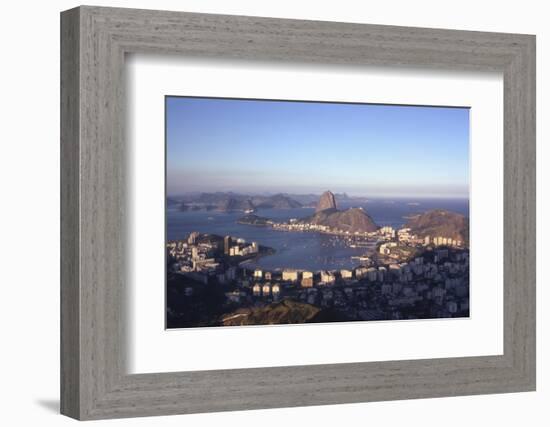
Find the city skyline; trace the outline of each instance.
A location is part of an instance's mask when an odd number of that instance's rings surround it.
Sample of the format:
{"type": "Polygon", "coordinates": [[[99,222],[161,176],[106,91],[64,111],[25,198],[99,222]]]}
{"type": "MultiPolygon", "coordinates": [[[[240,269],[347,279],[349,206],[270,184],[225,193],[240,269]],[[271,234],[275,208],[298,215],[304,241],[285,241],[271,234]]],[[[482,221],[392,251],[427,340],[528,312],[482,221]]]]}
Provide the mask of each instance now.
{"type": "Polygon", "coordinates": [[[206,204],[202,200],[176,203],[167,213],[166,268],[166,328],[322,323],[335,322],[469,317],[469,219],[465,215],[445,209],[445,203],[439,200],[432,206],[423,203],[405,204],[411,214],[405,214],[403,207],[382,203],[375,209],[339,206],[333,193],[328,191],[319,196],[314,210],[303,211],[299,203],[289,210],[288,199],[277,198],[282,204],[270,205],[270,199],[257,199],[258,209],[247,199],[206,197],[206,204]]]}
{"type": "Polygon", "coordinates": [[[351,196],[382,197],[469,198],[469,108],[445,107],[248,100],[210,98],[166,97],[167,195],[201,192],[233,192],[247,194],[271,193],[318,194],[329,188],[336,192],[346,192],[351,196]]]}

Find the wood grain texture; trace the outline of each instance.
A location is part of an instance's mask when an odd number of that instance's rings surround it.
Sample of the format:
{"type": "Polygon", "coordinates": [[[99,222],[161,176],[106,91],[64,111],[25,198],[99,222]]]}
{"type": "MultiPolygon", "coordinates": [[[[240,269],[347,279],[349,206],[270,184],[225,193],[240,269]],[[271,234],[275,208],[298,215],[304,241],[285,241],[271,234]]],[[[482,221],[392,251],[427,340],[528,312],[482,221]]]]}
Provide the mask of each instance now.
{"type": "Polygon", "coordinates": [[[60,133],[61,137],[60,162],[62,166],[61,177],[61,245],[61,337],[60,341],[61,367],[60,373],[61,397],[61,412],[76,418],[80,413],[80,384],[79,307],[80,293],[79,282],[79,189],[79,101],[80,91],[78,75],[80,66],[79,59],[79,15],[78,10],[67,11],[61,22],[61,109],[60,113],[61,125],[60,133]]]}
{"type": "Polygon", "coordinates": [[[62,152],[62,372],[61,385],[62,413],[78,419],[92,419],[297,406],[535,390],[535,37],[526,35],[445,30],[126,9],[82,7],[62,13],[62,92],[61,96],[62,152]],[[126,261],[126,173],[124,56],[128,53],[175,54],[184,56],[327,64],[350,67],[381,65],[450,69],[502,71],[504,76],[504,275],[504,355],[496,356],[191,372],[127,375],[125,367],[126,348],[125,299],[128,276],[126,261]]]}

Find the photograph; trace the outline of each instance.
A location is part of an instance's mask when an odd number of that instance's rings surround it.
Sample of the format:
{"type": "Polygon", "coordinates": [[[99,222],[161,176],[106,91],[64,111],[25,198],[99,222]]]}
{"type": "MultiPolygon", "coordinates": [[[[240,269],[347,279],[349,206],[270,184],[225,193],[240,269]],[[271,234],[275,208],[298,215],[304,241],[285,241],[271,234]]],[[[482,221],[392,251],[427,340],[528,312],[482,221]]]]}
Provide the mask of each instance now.
{"type": "Polygon", "coordinates": [[[293,324],[469,317],[469,108],[455,107],[165,96],[166,187],[166,328],[293,324]]]}
{"type": "Polygon", "coordinates": [[[25,425],[59,425],[77,420],[112,420],[113,424],[137,425],[150,416],[159,424],[238,425],[317,423],[320,427],[366,418],[371,422],[429,426],[464,424],[464,414],[488,414],[503,427],[544,420],[550,395],[550,370],[541,370],[541,324],[545,325],[544,299],[544,262],[544,207],[539,190],[543,159],[536,141],[546,110],[540,110],[541,79],[550,74],[543,45],[550,34],[541,6],[472,3],[454,11],[410,2],[317,6],[312,2],[277,2],[264,6],[205,1],[201,5],[144,3],[136,10],[120,2],[102,6],[38,3],[31,14],[26,6],[9,6],[4,26],[15,39],[18,67],[7,67],[9,108],[22,118],[7,121],[6,149],[21,151],[21,159],[7,154],[6,189],[18,198],[5,203],[8,261],[6,320],[18,325],[6,329],[14,351],[7,352],[9,407],[3,418],[25,425]],[[40,271],[41,286],[20,286],[22,275],[40,271]],[[40,318],[40,333],[27,340],[21,332],[35,329],[40,318]],[[39,364],[20,355],[33,353],[40,350],[39,364]],[[41,79],[20,71],[38,69],[41,79]]]}

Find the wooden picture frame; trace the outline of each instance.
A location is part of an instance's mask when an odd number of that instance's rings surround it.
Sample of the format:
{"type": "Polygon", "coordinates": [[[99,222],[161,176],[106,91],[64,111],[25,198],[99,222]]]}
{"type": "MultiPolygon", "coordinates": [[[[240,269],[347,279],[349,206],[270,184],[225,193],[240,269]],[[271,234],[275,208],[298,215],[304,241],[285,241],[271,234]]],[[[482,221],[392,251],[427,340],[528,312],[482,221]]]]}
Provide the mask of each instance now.
{"type": "Polygon", "coordinates": [[[80,420],[299,406],[477,394],[528,391],[535,389],[535,36],[529,35],[493,33],[232,16],[82,6],[61,13],[61,413],[80,420]],[[125,370],[125,190],[124,61],[126,53],[155,53],[210,57],[234,58],[356,65],[412,66],[454,70],[490,70],[504,73],[504,355],[434,359],[128,375],[125,370]]]}

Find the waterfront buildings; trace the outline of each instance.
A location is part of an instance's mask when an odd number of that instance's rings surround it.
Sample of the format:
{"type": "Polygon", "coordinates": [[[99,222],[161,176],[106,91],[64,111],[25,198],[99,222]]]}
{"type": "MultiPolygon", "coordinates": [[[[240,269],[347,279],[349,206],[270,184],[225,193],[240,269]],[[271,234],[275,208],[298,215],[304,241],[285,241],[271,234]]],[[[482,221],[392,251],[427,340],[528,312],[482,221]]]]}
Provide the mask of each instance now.
{"type": "Polygon", "coordinates": [[[284,269],[282,275],[282,280],[284,281],[297,282],[299,273],[297,270],[289,269],[284,269]]]}
{"type": "Polygon", "coordinates": [[[306,288],[310,288],[313,287],[314,283],[314,277],[312,272],[308,271],[303,271],[302,273],[302,277],[301,286],[306,288]]]}
{"type": "Polygon", "coordinates": [[[289,299],[336,311],[341,317],[359,320],[422,318],[463,316],[469,314],[469,250],[459,245],[460,241],[439,236],[407,241],[385,240],[372,249],[373,253],[364,257],[357,267],[330,271],[316,271],[289,269],[271,271],[256,267],[249,267],[242,262],[253,258],[263,250],[256,242],[249,243],[238,237],[220,237],[191,233],[186,239],[167,243],[167,266],[169,287],[174,277],[185,278],[177,297],[193,301],[200,301],[201,287],[208,286],[214,294],[219,287],[225,305],[219,310],[225,310],[229,313],[241,307],[261,306],[289,299]]]}
{"type": "Polygon", "coordinates": [[[352,270],[342,269],[340,272],[341,278],[344,280],[351,280],[353,277],[353,272],[352,270]]]}
{"type": "Polygon", "coordinates": [[[335,283],[336,279],[336,278],[333,272],[329,271],[321,271],[320,276],[321,278],[320,283],[326,285],[330,285],[335,283]]]}

